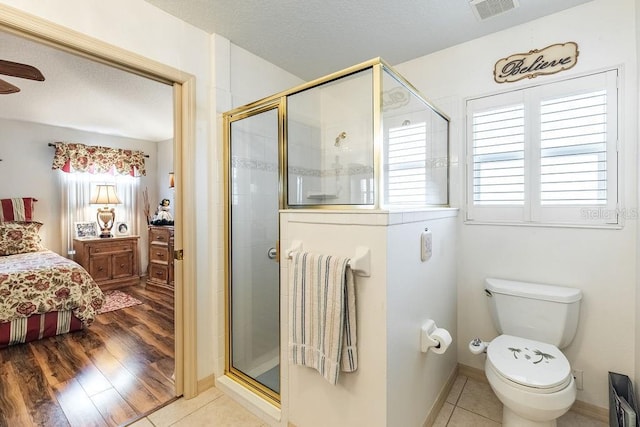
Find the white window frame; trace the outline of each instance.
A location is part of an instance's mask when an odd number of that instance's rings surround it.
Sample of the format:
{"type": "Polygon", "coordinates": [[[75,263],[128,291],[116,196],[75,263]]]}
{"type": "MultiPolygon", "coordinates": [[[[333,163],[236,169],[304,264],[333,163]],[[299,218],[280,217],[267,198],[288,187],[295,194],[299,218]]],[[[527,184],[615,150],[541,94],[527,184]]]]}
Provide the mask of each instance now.
{"type": "Polygon", "coordinates": [[[583,76],[560,80],[545,84],[523,87],[510,91],[466,100],[466,212],[465,223],[523,225],[583,226],[592,227],[620,227],[618,178],[619,174],[618,133],[620,118],[620,97],[618,81],[620,70],[616,68],[583,76]],[[606,151],[607,173],[607,204],[589,205],[541,205],[540,200],[540,102],[554,96],[560,97],[599,89],[607,89],[607,138],[606,151]],[[524,145],[525,167],[524,204],[516,205],[474,205],[473,120],[474,113],[512,105],[523,102],[525,110],[525,131],[524,145]]]}

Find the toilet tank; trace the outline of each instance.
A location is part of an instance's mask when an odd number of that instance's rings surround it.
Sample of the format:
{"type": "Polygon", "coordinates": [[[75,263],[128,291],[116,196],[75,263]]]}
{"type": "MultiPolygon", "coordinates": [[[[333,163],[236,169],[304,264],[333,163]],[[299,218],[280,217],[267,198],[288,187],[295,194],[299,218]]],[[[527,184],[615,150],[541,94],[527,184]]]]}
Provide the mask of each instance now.
{"type": "Polygon", "coordinates": [[[485,283],[485,292],[488,298],[491,315],[495,326],[500,333],[527,338],[551,344],[559,348],[563,348],[570,344],[574,337],[577,329],[580,301],[583,295],[579,289],[560,286],[524,282],[492,278],[486,278],[485,283]]]}

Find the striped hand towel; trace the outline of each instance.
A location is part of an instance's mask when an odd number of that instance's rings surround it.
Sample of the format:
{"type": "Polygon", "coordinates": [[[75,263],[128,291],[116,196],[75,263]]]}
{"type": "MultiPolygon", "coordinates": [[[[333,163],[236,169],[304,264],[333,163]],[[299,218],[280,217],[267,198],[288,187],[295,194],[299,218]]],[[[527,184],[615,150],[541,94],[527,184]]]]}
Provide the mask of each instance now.
{"type": "Polygon", "coordinates": [[[289,363],[315,368],[331,384],[337,384],[340,368],[345,372],[354,372],[357,368],[355,290],[352,271],[348,267],[349,258],[300,252],[294,252],[292,256],[293,260],[289,270],[289,363]]]}

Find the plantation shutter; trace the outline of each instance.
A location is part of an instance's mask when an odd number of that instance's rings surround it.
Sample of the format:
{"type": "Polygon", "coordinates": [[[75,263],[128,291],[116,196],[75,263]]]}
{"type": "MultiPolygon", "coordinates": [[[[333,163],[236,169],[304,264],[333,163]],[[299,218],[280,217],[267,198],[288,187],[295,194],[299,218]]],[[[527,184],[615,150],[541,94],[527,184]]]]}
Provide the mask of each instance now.
{"type": "Polygon", "coordinates": [[[618,224],[617,189],[617,70],[604,72],[467,101],[467,174],[467,221],[474,221],[585,225],[618,224]]]}
{"type": "Polygon", "coordinates": [[[617,169],[618,159],[617,144],[618,70],[612,70],[538,87],[531,103],[539,121],[535,139],[540,141],[535,149],[539,155],[539,163],[532,166],[539,169],[532,215],[536,220],[546,223],[563,223],[585,225],[618,224],[618,198],[617,169]]]}
{"type": "Polygon", "coordinates": [[[574,204],[593,205],[607,205],[607,94],[605,89],[584,94],[553,99],[541,102],[540,160],[541,164],[541,205],[570,205],[574,204]]]}
{"type": "Polygon", "coordinates": [[[502,94],[467,101],[467,133],[469,141],[467,152],[468,173],[467,204],[467,220],[509,222],[521,222],[526,204],[525,152],[526,148],[526,106],[523,91],[515,91],[502,94]]]}
{"type": "Polygon", "coordinates": [[[388,203],[398,205],[424,205],[427,199],[426,188],[427,161],[426,124],[422,123],[410,124],[389,129],[388,148],[388,203]]]}
{"type": "Polygon", "coordinates": [[[473,113],[473,202],[477,205],[524,205],[524,105],[520,104],[507,107],[473,113]]]}

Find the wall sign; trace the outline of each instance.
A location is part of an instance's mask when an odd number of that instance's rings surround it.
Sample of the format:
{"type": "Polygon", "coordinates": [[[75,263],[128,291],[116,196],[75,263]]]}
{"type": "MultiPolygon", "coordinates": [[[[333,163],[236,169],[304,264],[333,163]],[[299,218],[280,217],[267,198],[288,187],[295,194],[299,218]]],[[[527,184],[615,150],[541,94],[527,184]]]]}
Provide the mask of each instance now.
{"type": "Polygon", "coordinates": [[[577,63],[578,53],[578,46],[574,41],[561,44],[554,44],[541,49],[535,49],[525,53],[515,54],[497,61],[494,67],[494,80],[498,83],[514,82],[526,78],[534,78],[540,75],[552,74],[572,68],[577,63]]]}

